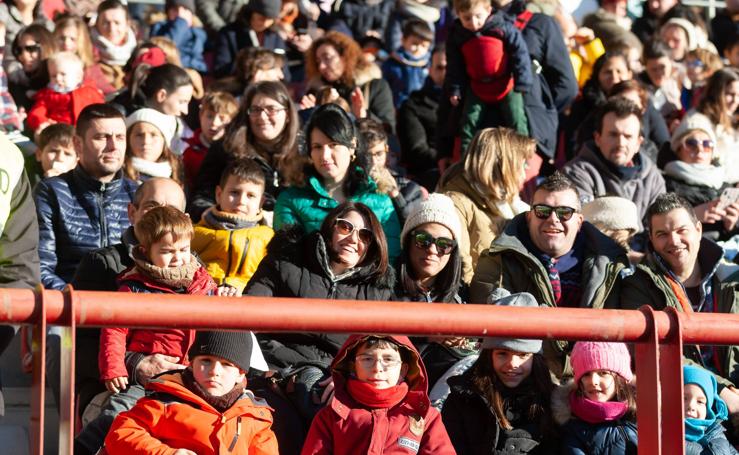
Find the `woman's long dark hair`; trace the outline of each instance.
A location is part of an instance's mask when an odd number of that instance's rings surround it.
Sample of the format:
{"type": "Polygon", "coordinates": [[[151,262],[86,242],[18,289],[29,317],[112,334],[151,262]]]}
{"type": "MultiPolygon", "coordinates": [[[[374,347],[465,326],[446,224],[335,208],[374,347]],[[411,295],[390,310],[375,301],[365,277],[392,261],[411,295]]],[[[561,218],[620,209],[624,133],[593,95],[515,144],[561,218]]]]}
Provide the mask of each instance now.
{"type": "Polygon", "coordinates": [[[729,67],[716,71],[708,80],[702,98],[697,107],[697,111],[705,115],[716,125],[721,125],[730,131],[733,127],[733,118],[725,112],[726,108],[725,93],[728,85],[739,80],[739,72],[734,68],[729,67]]]}
{"type": "Polygon", "coordinates": [[[143,105],[148,100],[154,97],[158,91],[163,89],[169,94],[175,92],[178,88],[192,84],[192,80],[186,71],[182,68],[176,65],[169,63],[164,63],[166,64],[150,68],[142,73],[137,72],[137,77],[132,82],[131,97],[135,100],[144,101],[143,105]]]}
{"type": "MultiPolygon", "coordinates": [[[[432,287],[432,293],[435,302],[452,303],[457,303],[455,298],[457,297],[461,286],[462,266],[462,261],[458,245],[456,245],[450,254],[450,258],[446,266],[437,274],[432,287]]],[[[407,274],[414,282],[417,278],[410,262],[410,249],[417,248],[411,238],[413,231],[408,233],[404,243],[405,247],[402,252],[401,256],[400,273],[400,279],[405,291],[410,294],[415,293],[417,289],[407,289],[408,284],[402,278],[407,274]]]]}
{"type": "MultiPolygon", "coordinates": [[[[499,379],[494,369],[492,358],[494,349],[483,349],[472,369],[471,376],[472,382],[477,390],[487,401],[500,427],[506,430],[512,430],[512,426],[506,415],[504,398],[501,391],[507,388],[499,379]]],[[[530,407],[526,410],[519,410],[528,420],[539,424],[540,431],[544,434],[551,432],[553,427],[551,416],[551,395],[554,388],[546,362],[541,354],[534,354],[532,369],[529,379],[531,392],[533,399],[530,407]]]]}
{"type": "MultiPolygon", "coordinates": [[[[305,127],[301,154],[309,157],[311,148],[311,134],[314,129],[318,129],[332,141],[351,149],[355,150],[355,157],[350,163],[343,186],[344,193],[347,197],[356,193],[360,186],[369,182],[369,173],[366,163],[355,159],[363,154],[365,145],[358,133],[358,129],[349,114],[336,104],[330,103],[319,106],[314,112],[305,127]]],[[[314,166],[309,164],[304,170],[304,174],[316,172],[314,166]]]]}
{"type": "Polygon", "coordinates": [[[607,62],[615,58],[622,58],[628,68],[628,59],[625,54],[618,52],[607,52],[599,57],[594,64],[591,76],[585,84],[583,88],[583,97],[593,102],[598,105],[605,103],[608,95],[600,84],[599,78],[599,74],[607,62]]]}
{"type": "Polygon", "coordinates": [[[258,157],[279,170],[285,166],[288,158],[294,155],[293,151],[296,147],[299,128],[299,122],[296,107],[284,85],[280,82],[274,81],[263,81],[251,85],[245,93],[238,111],[233,121],[228,125],[224,137],[224,147],[227,153],[236,158],[247,158],[258,157]],[[286,123],[276,143],[268,149],[258,144],[251,130],[248,111],[256,95],[261,95],[275,101],[287,110],[286,123]]]}
{"type": "Polygon", "coordinates": [[[358,265],[371,267],[371,271],[369,277],[370,283],[381,277],[387,273],[389,266],[388,252],[387,243],[383,228],[373,211],[367,205],[357,202],[347,201],[337,206],[328,213],[323,222],[320,229],[320,233],[326,244],[328,253],[332,250],[331,243],[336,219],[345,217],[349,212],[357,212],[369,223],[367,227],[373,234],[373,241],[368,247],[366,254],[362,260],[358,265]]]}

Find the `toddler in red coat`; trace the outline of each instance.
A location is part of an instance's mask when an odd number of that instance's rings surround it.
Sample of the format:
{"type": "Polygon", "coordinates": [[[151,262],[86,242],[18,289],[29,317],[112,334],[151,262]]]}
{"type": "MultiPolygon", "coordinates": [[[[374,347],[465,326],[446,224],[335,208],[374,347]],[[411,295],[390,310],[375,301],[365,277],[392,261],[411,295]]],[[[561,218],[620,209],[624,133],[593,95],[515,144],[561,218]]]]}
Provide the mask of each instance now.
{"type": "Polygon", "coordinates": [[[302,451],[302,455],[323,454],[345,455],[354,454],[406,454],[410,453],[443,455],[456,454],[437,410],[431,406],[428,396],[426,371],[419,354],[408,338],[403,336],[352,335],[344,344],[332,363],[332,375],[335,394],[326,407],[320,410],[314,419],[302,451]]]}
{"type": "Polygon", "coordinates": [[[48,125],[56,123],[75,125],[80,113],[87,105],[105,102],[102,93],[96,88],[83,84],[84,72],[84,65],[80,58],[72,52],[60,52],[51,56],[47,61],[50,82],[48,86],[40,90],[34,97],[35,103],[29,112],[26,122],[28,127],[38,134],[48,125]]]}

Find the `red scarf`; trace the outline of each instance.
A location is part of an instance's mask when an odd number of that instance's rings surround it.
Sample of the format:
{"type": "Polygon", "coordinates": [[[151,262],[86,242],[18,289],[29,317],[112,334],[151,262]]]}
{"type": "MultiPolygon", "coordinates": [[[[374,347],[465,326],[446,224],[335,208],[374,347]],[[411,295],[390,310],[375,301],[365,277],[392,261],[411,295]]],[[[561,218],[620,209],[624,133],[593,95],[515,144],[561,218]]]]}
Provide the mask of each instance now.
{"type": "Polygon", "coordinates": [[[574,392],[570,394],[569,401],[573,414],[582,420],[588,423],[595,424],[601,423],[607,421],[614,421],[619,419],[625,415],[628,409],[627,402],[612,401],[604,402],[597,402],[578,395],[574,392]]]}
{"type": "Polygon", "coordinates": [[[347,389],[352,398],[361,404],[369,408],[373,408],[388,409],[394,407],[404,399],[408,392],[408,385],[404,382],[396,386],[385,389],[377,389],[372,384],[352,378],[347,379],[347,389]]]}

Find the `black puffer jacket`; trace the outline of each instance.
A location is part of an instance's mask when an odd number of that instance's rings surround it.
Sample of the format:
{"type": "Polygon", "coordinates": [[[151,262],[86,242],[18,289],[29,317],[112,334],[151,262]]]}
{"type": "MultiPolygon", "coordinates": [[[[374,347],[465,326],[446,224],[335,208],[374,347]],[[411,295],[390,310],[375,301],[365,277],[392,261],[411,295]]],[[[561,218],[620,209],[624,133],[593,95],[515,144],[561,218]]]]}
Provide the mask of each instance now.
{"type": "Polygon", "coordinates": [[[442,412],[443,421],[457,454],[474,455],[485,455],[554,454],[558,453],[558,443],[550,438],[545,438],[538,422],[532,422],[524,412],[537,400],[537,395],[534,391],[533,385],[527,382],[522,383],[517,389],[511,390],[505,398],[505,411],[513,427],[510,431],[500,427],[488,401],[479,391],[472,381],[472,374],[476,368],[472,367],[464,375],[450,378],[448,382],[451,388],[451,392],[444,405],[442,412]]]}
{"type": "Polygon", "coordinates": [[[39,223],[39,255],[41,262],[41,279],[45,288],[61,290],[65,284],[71,281],[77,266],[86,253],[92,250],[118,243],[124,230],[130,225],[126,207],[132,202],[137,183],[119,175],[109,183],[103,183],[89,176],[79,164],[75,169],[59,176],[46,179],[37,185],[34,195],[39,223]]]}
{"type": "Polygon", "coordinates": [[[442,92],[441,87],[435,87],[431,79],[427,79],[423,89],[411,93],[407,100],[400,107],[397,118],[397,130],[401,148],[401,159],[410,173],[415,174],[436,168],[438,160],[444,156],[436,147],[437,113],[442,92]]]}

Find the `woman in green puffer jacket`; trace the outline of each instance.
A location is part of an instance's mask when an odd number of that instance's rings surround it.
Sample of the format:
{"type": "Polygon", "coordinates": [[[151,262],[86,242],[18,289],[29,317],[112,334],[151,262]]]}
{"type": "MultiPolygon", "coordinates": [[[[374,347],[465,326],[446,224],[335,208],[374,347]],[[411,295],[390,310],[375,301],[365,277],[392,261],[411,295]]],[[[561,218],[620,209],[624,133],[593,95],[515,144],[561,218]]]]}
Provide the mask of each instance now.
{"type": "Polygon", "coordinates": [[[318,230],[323,220],[331,209],[346,201],[360,202],[368,206],[379,219],[387,239],[389,255],[393,259],[400,255],[400,245],[399,240],[400,224],[391,199],[387,195],[378,193],[375,182],[369,177],[367,171],[356,159],[356,150],[364,146],[359,140],[356,127],[349,115],[340,106],[333,104],[326,104],[316,109],[305,128],[304,143],[300,153],[307,158],[306,164],[299,175],[292,177],[293,185],[281,192],[275,204],[274,217],[274,229],[280,229],[288,225],[300,225],[306,233],[318,230]]]}

